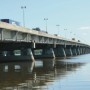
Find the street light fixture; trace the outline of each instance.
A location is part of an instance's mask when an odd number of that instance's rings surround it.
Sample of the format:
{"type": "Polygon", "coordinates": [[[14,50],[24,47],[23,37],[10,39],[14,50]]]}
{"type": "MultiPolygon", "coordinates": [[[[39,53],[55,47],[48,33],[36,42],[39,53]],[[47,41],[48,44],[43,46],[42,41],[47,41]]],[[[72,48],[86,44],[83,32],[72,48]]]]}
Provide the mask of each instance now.
{"type": "Polygon", "coordinates": [[[21,8],[23,12],[23,25],[25,28],[25,11],[24,13],[25,10],[23,9],[26,9],[26,6],[21,6],[21,8]]]}
{"type": "Polygon", "coordinates": [[[70,34],[71,37],[70,37],[72,40],[72,33],[71,31],[70,34]]]}
{"type": "Polygon", "coordinates": [[[59,26],[61,25],[57,24],[56,27],[57,25],[57,31],[58,29],[57,35],[59,35],[59,26]]]}
{"type": "Polygon", "coordinates": [[[65,39],[66,37],[66,33],[67,29],[63,29],[65,30],[65,39]]]}
{"type": "Polygon", "coordinates": [[[47,22],[48,18],[44,18],[46,25],[46,34],[47,32],[47,22]]]}

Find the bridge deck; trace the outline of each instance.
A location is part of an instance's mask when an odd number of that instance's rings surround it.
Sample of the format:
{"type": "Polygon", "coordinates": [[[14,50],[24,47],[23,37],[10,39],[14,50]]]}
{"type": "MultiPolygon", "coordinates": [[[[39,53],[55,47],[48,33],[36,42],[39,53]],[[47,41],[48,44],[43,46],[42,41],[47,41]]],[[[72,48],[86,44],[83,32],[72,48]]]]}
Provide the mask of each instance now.
{"type": "Polygon", "coordinates": [[[52,43],[61,44],[74,44],[74,45],[78,44],[79,46],[79,44],[84,45],[86,45],[82,43],[74,40],[70,40],[62,37],[50,34],[40,31],[38,31],[30,29],[20,26],[9,24],[4,22],[0,22],[0,41],[5,41],[3,40],[8,41],[22,41],[20,42],[24,41],[23,42],[35,41],[37,43],[50,43],[54,44],[52,43]]]}

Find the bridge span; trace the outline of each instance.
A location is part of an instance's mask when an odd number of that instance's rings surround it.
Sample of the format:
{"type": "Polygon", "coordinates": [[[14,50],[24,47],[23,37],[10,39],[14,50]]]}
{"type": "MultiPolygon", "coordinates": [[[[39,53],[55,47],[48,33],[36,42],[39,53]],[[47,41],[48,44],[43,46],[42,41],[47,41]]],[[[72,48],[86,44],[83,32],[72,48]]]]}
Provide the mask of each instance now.
{"type": "Polygon", "coordinates": [[[36,59],[34,58],[51,58],[64,57],[75,56],[79,55],[86,54],[90,53],[90,46],[86,44],[76,41],[72,40],[68,40],[68,39],[58,36],[49,34],[45,32],[33,30],[19,26],[14,25],[2,22],[0,22],[0,61],[16,61],[21,60],[21,61],[25,60],[29,60],[32,61],[36,59]]]}

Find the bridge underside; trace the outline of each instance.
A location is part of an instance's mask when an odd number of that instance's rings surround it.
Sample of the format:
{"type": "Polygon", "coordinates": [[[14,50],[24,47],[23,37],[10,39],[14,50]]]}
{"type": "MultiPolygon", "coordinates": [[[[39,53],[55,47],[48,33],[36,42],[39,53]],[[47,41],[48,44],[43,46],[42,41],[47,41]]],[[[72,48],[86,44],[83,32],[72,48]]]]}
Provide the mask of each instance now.
{"type": "Polygon", "coordinates": [[[90,48],[88,47],[83,46],[69,45],[65,45],[57,44],[59,45],[45,43],[41,43],[29,42],[8,42],[4,41],[6,42],[0,42],[0,61],[20,61],[18,60],[23,61],[27,60],[31,61],[35,60],[37,58],[63,58],[73,56],[85,54],[90,53],[90,48]]]}

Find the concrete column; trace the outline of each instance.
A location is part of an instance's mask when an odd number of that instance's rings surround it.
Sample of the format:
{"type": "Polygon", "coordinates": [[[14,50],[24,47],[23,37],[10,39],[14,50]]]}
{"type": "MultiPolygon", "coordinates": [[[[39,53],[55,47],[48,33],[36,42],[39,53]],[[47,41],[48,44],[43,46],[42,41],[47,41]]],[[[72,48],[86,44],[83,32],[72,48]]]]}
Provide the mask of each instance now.
{"type": "Polygon", "coordinates": [[[86,47],[85,49],[85,55],[86,53],[86,47]]]}
{"type": "Polygon", "coordinates": [[[79,47],[76,47],[77,56],[78,55],[80,55],[80,52],[79,47]]]}
{"type": "Polygon", "coordinates": [[[30,61],[34,61],[34,59],[31,49],[21,49],[21,54],[19,51],[19,54],[15,54],[14,50],[12,51],[1,51],[0,53],[0,57],[2,60],[3,61],[23,61],[27,60],[30,61]]]}
{"type": "Polygon", "coordinates": [[[72,50],[72,55],[75,56],[77,55],[76,48],[75,47],[71,48],[72,50]]]}
{"type": "Polygon", "coordinates": [[[90,48],[88,48],[88,53],[90,53],[90,48]]]}
{"type": "Polygon", "coordinates": [[[44,50],[43,48],[42,55],[41,57],[44,58],[55,58],[55,56],[53,48],[45,48],[44,50]]]}
{"type": "Polygon", "coordinates": [[[85,54],[85,49],[86,48],[82,47],[82,54],[85,54]]]}
{"type": "Polygon", "coordinates": [[[86,54],[86,48],[84,48],[84,54],[86,54]]]}
{"type": "Polygon", "coordinates": [[[82,49],[82,47],[79,47],[80,53],[81,56],[83,54],[82,49]]]}
{"type": "Polygon", "coordinates": [[[85,48],[83,46],[82,50],[82,53],[85,54],[85,48]]]}
{"type": "Polygon", "coordinates": [[[90,48],[88,48],[88,53],[90,53],[90,48]]]}
{"type": "Polygon", "coordinates": [[[88,49],[87,47],[86,52],[88,55],[88,49]]]}
{"type": "Polygon", "coordinates": [[[89,48],[87,48],[87,53],[89,53],[89,48]]]}
{"type": "Polygon", "coordinates": [[[21,56],[25,56],[23,58],[33,61],[34,61],[34,57],[32,52],[31,49],[22,49],[21,52],[21,56]]]}
{"type": "Polygon", "coordinates": [[[35,48],[36,46],[35,41],[31,42],[31,48],[35,48]]]}
{"type": "Polygon", "coordinates": [[[89,52],[89,49],[87,47],[86,49],[86,54],[90,53],[89,52]]]}
{"type": "Polygon", "coordinates": [[[65,48],[65,52],[67,57],[72,56],[72,51],[70,46],[66,46],[65,48]]]}
{"type": "Polygon", "coordinates": [[[65,51],[63,46],[56,46],[58,47],[54,48],[54,52],[56,57],[66,57],[65,51]]]}

